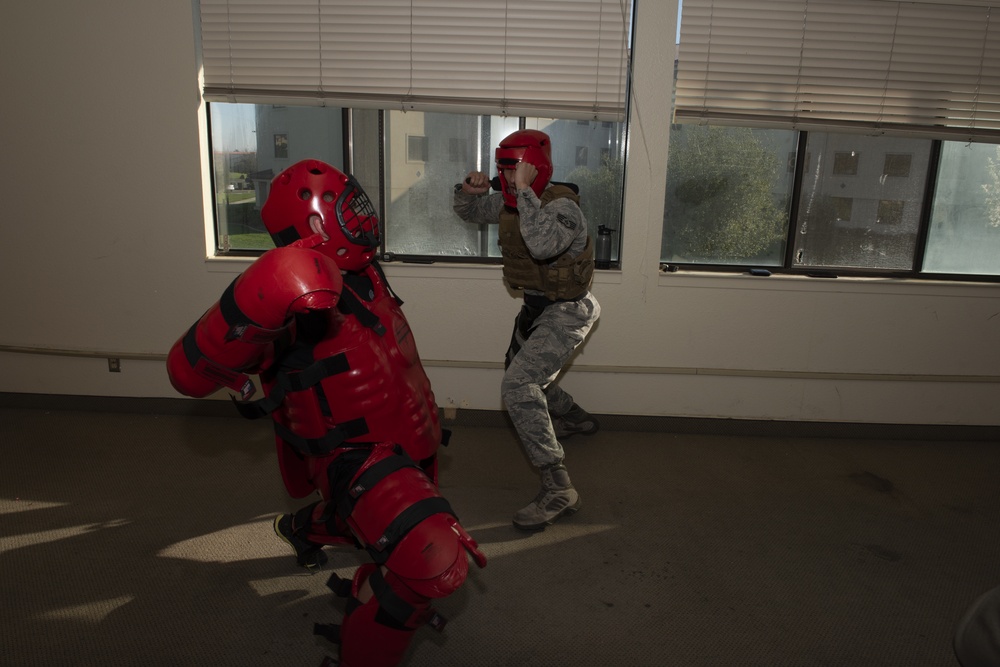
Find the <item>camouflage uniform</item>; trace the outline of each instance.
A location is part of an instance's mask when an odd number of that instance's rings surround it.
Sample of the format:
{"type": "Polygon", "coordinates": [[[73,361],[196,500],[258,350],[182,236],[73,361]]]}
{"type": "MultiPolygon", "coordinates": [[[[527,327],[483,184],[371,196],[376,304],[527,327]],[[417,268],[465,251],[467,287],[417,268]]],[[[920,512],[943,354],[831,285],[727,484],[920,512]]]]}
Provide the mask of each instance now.
{"type": "MultiPolygon", "coordinates": [[[[560,463],[565,454],[555,434],[551,416],[559,417],[568,413],[575,405],[572,396],[553,383],[576,348],[583,342],[600,315],[600,304],[589,290],[576,300],[550,302],[539,291],[525,290],[525,303],[516,319],[505,365],[506,370],[501,387],[502,396],[525,451],[533,465],[540,468],[560,463]]],[[[584,252],[588,237],[586,221],[578,205],[569,199],[555,199],[542,209],[539,199],[529,187],[518,191],[517,200],[521,234],[534,257],[554,258],[567,250],[574,255],[584,252]]],[[[504,206],[503,194],[471,195],[456,188],[453,208],[462,219],[477,224],[497,223],[504,206]]]]}

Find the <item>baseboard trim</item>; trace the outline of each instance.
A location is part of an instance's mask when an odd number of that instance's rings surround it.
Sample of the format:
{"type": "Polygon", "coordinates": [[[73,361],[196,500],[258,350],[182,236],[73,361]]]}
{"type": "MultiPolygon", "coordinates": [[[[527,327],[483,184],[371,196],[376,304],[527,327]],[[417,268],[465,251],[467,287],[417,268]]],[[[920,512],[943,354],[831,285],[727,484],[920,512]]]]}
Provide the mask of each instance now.
{"type": "MultiPolygon", "coordinates": [[[[1000,444],[1000,425],[946,425],[758,420],[688,417],[597,414],[603,429],[619,432],[652,432],[738,436],[743,437],[803,437],[893,440],[978,441],[993,441],[1000,444]]],[[[240,417],[229,401],[214,399],[151,398],[42,394],[0,392],[0,409],[33,409],[232,418],[240,417]]],[[[442,422],[446,427],[450,425],[492,428],[512,428],[509,417],[505,411],[462,409],[453,411],[449,409],[447,418],[442,409],[442,422]]]]}

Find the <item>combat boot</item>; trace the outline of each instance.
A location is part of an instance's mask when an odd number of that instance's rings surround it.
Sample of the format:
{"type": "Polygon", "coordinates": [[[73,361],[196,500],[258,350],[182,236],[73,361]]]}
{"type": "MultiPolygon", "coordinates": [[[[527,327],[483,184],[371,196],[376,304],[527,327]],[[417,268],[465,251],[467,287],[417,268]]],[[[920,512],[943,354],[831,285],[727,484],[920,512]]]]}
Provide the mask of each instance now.
{"type": "Polygon", "coordinates": [[[327,555],[322,551],[323,545],[312,543],[297,535],[300,531],[293,528],[294,520],[293,514],[283,514],[275,517],[273,525],[275,533],[295,550],[296,560],[298,565],[310,570],[322,567],[327,561],[327,555]]]}
{"type": "Polygon", "coordinates": [[[583,434],[588,435],[597,432],[600,426],[598,420],[574,402],[571,408],[565,415],[551,417],[556,438],[562,440],[576,434],[583,434]]]}
{"type": "Polygon", "coordinates": [[[516,528],[527,531],[543,530],[561,517],[573,514],[580,509],[582,502],[578,493],[572,485],[566,468],[561,464],[555,464],[541,468],[542,487],[534,501],[514,514],[513,524],[516,528]]]}

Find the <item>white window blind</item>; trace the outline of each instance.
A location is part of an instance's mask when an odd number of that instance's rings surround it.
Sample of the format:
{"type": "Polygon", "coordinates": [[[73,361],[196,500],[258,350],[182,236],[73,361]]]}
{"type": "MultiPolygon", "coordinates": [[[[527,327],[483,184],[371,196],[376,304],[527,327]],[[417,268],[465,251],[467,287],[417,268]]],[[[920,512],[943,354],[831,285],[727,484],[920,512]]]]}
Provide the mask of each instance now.
{"type": "Polygon", "coordinates": [[[628,65],[628,25],[631,0],[246,0],[200,0],[204,97],[209,101],[298,104],[624,121],[628,65]]]}
{"type": "Polygon", "coordinates": [[[678,65],[675,121],[843,131],[1000,142],[1000,1],[993,7],[974,0],[955,0],[951,3],[872,0],[683,0],[678,65]]]}

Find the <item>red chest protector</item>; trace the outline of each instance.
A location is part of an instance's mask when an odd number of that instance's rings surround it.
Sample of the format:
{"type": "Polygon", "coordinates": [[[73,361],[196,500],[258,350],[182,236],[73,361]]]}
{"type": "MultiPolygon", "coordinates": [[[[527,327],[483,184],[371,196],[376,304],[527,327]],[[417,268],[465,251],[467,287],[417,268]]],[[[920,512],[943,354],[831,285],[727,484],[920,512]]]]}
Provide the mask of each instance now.
{"type": "Polygon", "coordinates": [[[436,484],[435,454],[442,439],[436,404],[429,381],[420,362],[413,336],[398,302],[377,265],[371,265],[361,274],[347,275],[338,308],[297,320],[293,343],[277,353],[271,365],[260,372],[266,398],[254,404],[240,404],[244,416],[257,416],[269,412],[274,419],[279,461],[286,488],[292,497],[304,497],[317,488],[328,498],[326,469],[337,447],[353,443],[397,443],[416,462],[423,466],[436,484]],[[251,414],[253,405],[262,410],[258,415],[251,414]]]}

